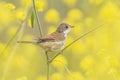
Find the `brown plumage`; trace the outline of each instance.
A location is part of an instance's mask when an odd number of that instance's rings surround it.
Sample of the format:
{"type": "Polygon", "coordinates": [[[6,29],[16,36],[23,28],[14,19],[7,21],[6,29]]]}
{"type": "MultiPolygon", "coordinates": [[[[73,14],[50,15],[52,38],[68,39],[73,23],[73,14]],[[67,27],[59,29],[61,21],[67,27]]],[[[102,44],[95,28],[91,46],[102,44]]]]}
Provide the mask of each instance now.
{"type": "Polygon", "coordinates": [[[61,41],[65,40],[65,38],[64,33],[52,32],[54,33],[49,34],[51,35],[47,35],[45,36],[40,38],[40,37],[36,39],[38,43],[45,42],[47,41],[48,42],[61,41]]]}
{"type": "Polygon", "coordinates": [[[72,26],[68,25],[70,24],[63,23],[59,25],[55,32],[52,33],[48,35],[41,37],[40,37],[34,40],[36,41],[32,42],[34,41],[19,41],[19,43],[33,43],[37,44],[41,47],[45,49],[45,51],[52,51],[61,50],[63,48],[66,38],[67,33],[69,32],[72,26]]]}

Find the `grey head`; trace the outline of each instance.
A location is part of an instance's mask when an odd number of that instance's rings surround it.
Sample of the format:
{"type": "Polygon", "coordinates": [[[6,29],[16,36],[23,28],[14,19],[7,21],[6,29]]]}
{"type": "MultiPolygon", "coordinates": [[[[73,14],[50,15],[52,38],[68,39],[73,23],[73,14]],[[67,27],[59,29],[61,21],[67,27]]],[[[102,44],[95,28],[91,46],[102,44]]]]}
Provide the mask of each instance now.
{"type": "Polygon", "coordinates": [[[56,31],[56,32],[61,33],[67,34],[71,29],[72,28],[74,27],[66,23],[61,23],[58,27],[56,31]]]}

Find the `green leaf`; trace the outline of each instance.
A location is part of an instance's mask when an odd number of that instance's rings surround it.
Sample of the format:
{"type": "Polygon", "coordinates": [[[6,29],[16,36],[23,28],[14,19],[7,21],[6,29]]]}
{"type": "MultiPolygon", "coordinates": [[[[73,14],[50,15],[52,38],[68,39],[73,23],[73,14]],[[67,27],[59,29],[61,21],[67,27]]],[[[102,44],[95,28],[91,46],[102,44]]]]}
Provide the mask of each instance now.
{"type": "Polygon", "coordinates": [[[40,22],[38,14],[35,3],[35,0],[32,0],[34,13],[37,23],[39,32],[41,37],[43,36],[42,27],[41,22],[40,22]]]}
{"type": "Polygon", "coordinates": [[[34,12],[32,12],[31,15],[31,27],[34,28],[34,12]]]}

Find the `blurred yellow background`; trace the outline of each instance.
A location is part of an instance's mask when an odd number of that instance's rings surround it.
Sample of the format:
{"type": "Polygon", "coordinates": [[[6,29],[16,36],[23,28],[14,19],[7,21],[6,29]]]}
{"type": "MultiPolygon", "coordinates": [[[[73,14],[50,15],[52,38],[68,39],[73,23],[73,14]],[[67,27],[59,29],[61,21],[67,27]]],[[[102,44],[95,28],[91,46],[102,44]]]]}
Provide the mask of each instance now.
{"type": "MultiPolygon", "coordinates": [[[[51,65],[50,66],[50,80],[120,80],[120,1],[118,0],[36,0],[36,6],[39,13],[39,18],[42,25],[42,30],[44,34],[45,35],[54,31],[61,22],[65,22],[75,26],[68,35],[66,45],[73,41],[78,37],[92,29],[102,24],[104,24],[103,26],[94,32],[91,33],[78,41],[70,47],[64,51],[65,52],[56,58],[57,61],[53,61],[51,65]]],[[[32,41],[34,38],[39,36],[38,27],[37,29],[37,24],[35,21],[35,27],[31,29],[30,13],[31,15],[32,5],[32,0],[0,0],[0,53],[1,53],[10,39],[14,36],[16,32],[18,33],[14,39],[13,39],[8,47],[5,51],[4,54],[0,55],[0,80],[46,80],[46,61],[43,49],[35,45],[29,44],[17,44],[16,41],[19,40],[25,40],[32,41]],[[23,24],[22,21],[26,21],[23,24]],[[20,31],[17,30],[20,28],[20,31]]],[[[55,53],[50,53],[48,54],[52,57],[55,53]]]]}

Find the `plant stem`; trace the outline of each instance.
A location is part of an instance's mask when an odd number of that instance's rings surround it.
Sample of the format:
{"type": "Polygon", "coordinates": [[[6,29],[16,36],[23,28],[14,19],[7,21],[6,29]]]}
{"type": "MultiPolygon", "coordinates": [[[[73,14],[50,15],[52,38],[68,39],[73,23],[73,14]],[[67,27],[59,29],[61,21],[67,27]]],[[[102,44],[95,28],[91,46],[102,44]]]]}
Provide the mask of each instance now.
{"type": "MultiPolygon", "coordinates": [[[[43,36],[43,34],[40,21],[38,16],[35,4],[35,2],[36,1],[32,0],[33,2],[33,6],[35,15],[38,25],[39,32],[41,37],[43,36]]],[[[49,58],[47,52],[47,51],[45,52],[46,58],[47,70],[47,80],[49,80],[49,63],[48,60],[49,62],[49,58]]]]}
{"type": "Polygon", "coordinates": [[[56,57],[60,55],[60,53],[61,53],[73,44],[85,36],[94,31],[101,27],[102,27],[103,24],[102,24],[97,27],[87,32],[79,37],[69,44],[62,50],[55,55],[50,61],[49,59],[49,63],[51,63],[56,57]]]}
{"type": "Polygon", "coordinates": [[[49,80],[49,64],[48,60],[49,62],[49,57],[47,53],[47,51],[45,52],[46,58],[46,60],[47,64],[46,62],[47,66],[47,80],[49,80]]]}
{"type": "Polygon", "coordinates": [[[20,26],[17,30],[15,34],[14,36],[13,34],[13,36],[8,42],[5,47],[0,54],[1,57],[2,53],[3,55],[6,49],[7,49],[11,42],[12,42],[19,32],[21,30],[22,26],[21,26],[24,21],[23,20],[20,24],[20,26]]]}
{"type": "Polygon", "coordinates": [[[49,80],[49,62],[47,60],[47,80],[49,80]]]}
{"type": "Polygon", "coordinates": [[[41,38],[43,35],[42,32],[43,34],[42,30],[41,25],[37,12],[35,4],[35,2],[36,1],[32,0],[33,4],[34,11],[37,22],[38,26],[38,28],[41,38]]]}
{"type": "MultiPolygon", "coordinates": [[[[20,23],[19,27],[16,32],[10,40],[9,40],[4,48],[0,54],[0,58],[2,54],[4,54],[5,51],[8,47],[12,41],[13,41],[20,31],[24,22],[28,19],[29,15],[29,13],[26,18],[25,20],[20,21],[20,23]]],[[[26,9],[27,13],[31,12],[29,10],[29,9],[28,5],[26,8],[27,10],[26,9]]]]}
{"type": "MultiPolygon", "coordinates": [[[[11,42],[12,41],[13,41],[16,36],[17,38],[17,35],[19,35],[17,40],[20,40],[22,38],[24,31],[24,27],[26,23],[25,21],[28,19],[26,18],[25,20],[20,23],[22,24],[20,24],[18,29],[14,36],[9,40],[7,45],[6,45],[5,49],[8,47],[11,42]]],[[[5,80],[9,67],[9,66],[14,55],[17,48],[19,44],[16,44],[14,48],[13,48],[11,53],[5,65],[5,67],[3,71],[3,75],[1,80],[5,80]]]]}

